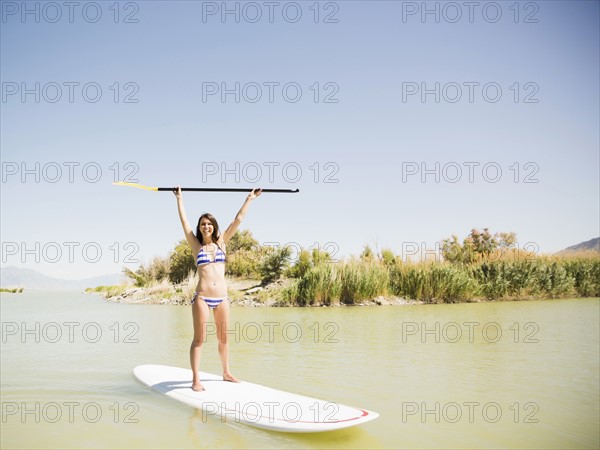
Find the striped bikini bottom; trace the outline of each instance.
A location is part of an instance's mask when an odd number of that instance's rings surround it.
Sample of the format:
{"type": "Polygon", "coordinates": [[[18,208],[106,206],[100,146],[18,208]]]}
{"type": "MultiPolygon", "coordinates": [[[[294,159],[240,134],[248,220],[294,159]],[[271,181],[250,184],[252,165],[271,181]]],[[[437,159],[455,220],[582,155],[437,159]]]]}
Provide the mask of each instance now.
{"type": "Polygon", "coordinates": [[[191,302],[193,305],[197,297],[200,297],[209,307],[214,309],[215,308],[224,301],[228,299],[227,297],[223,298],[215,298],[205,297],[199,296],[197,292],[195,292],[191,302]]]}

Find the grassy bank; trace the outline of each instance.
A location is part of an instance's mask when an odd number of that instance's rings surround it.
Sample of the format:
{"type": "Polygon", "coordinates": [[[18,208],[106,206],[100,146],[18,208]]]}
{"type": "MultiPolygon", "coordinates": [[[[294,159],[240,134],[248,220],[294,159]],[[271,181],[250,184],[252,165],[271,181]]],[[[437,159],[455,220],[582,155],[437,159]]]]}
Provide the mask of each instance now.
{"type": "MultiPolygon", "coordinates": [[[[189,304],[197,286],[198,276],[195,272],[182,282],[175,285],[166,279],[155,280],[142,286],[136,286],[132,284],[125,284],[109,286],[100,286],[86,289],[85,293],[98,294],[111,301],[126,303],[161,304],[175,304],[180,305],[189,304]]],[[[262,288],[249,298],[245,291],[260,284],[260,281],[227,277],[228,297],[233,301],[242,303],[251,300],[258,303],[270,303],[271,298],[278,297],[276,283],[272,287],[262,288]]]]}
{"type": "MultiPolygon", "coordinates": [[[[600,258],[592,254],[574,257],[542,256],[514,259],[484,260],[469,264],[458,264],[446,262],[404,262],[397,258],[391,260],[375,259],[366,260],[355,258],[338,262],[321,262],[308,268],[295,278],[285,277],[275,282],[256,288],[260,281],[228,277],[229,296],[232,301],[241,304],[285,306],[354,305],[380,298],[398,298],[427,303],[448,303],[505,300],[545,299],[575,297],[600,297],[600,258]],[[252,287],[250,294],[245,291],[252,287]]],[[[134,303],[157,303],[188,304],[197,284],[197,274],[191,273],[182,283],[174,284],[165,279],[151,282],[142,287],[128,285],[91,287],[85,292],[98,293],[109,299],[134,303]]]]}
{"type": "Polygon", "coordinates": [[[396,296],[428,303],[450,303],[489,300],[510,300],[600,296],[600,258],[594,254],[576,257],[538,256],[516,259],[484,260],[469,264],[457,264],[446,262],[423,262],[419,263],[403,262],[397,258],[390,263],[385,263],[381,260],[370,261],[352,260],[335,264],[325,263],[311,268],[291,286],[282,292],[282,303],[302,306],[319,304],[332,305],[341,303],[351,305],[364,300],[370,300],[380,296],[396,296]]]}
{"type": "MultiPolygon", "coordinates": [[[[276,247],[260,246],[247,230],[235,234],[228,245],[226,273],[229,287],[229,298],[241,304],[262,304],[286,306],[337,305],[353,305],[370,301],[383,303],[382,298],[393,302],[413,301],[427,303],[449,303],[494,300],[510,300],[600,296],[600,253],[596,251],[550,255],[540,255],[517,248],[515,233],[490,233],[488,229],[481,231],[475,229],[461,242],[456,235],[443,241],[441,250],[433,261],[407,262],[387,248],[378,253],[366,245],[360,256],[334,262],[326,251],[301,249],[292,262],[290,247],[276,247]]],[[[135,271],[127,268],[123,270],[133,285],[101,286],[87,291],[101,293],[107,298],[137,303],[166,303],[183,304],[189,302],[198,283],[195,260],[187,243],[180,240],[167,258],[156,257],[148,265],[142,265],[135,271]]]]}
{"type": "Polygon", "coordinates": [[[166,279],[160,280],[153,280],[147,283],[143,286],[137,286],[129,284],[125,284],[109,286],[100,286],[86,289],[85,293],[94,293],[99,294],[110,300],[122,302],[139,303],[162,303],[183,304],[190,299],[193,291],[193,287],[188,286],[188,283],[172,284],[166,279]]]}
{"type": "Polygon", "coordinates": [[[0,292],[13,293],[22,293],[24,289],[24,288],[20,287],[22,288],[9,288],[11,289],[5,288],[0,288],[0,292]]]}

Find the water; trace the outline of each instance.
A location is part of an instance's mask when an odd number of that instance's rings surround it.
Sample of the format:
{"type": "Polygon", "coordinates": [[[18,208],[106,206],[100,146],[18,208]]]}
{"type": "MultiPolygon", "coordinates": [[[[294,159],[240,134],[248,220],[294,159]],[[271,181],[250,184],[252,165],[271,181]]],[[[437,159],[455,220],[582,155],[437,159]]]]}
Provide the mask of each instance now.
{"type": "MultiPolygon", "coordinates": [[[[396,307],[318,308],[232,308],[231,342],[231,369],[238,378],[285,390],[376,411],[381,418],[360,427],[316,435],[284,434],[251,428],[231,420],[226,423],[150,390],[133,379],[132,368],[138,364],[153,363],[187,367],[192,327],[189,307],[113,304],[98,297],[74,292],[26,292],[22,294],[1,294],[2,345],[1,360],[2,426],[1,448],[512,448],[599,448],[599,328],[600,306],[598,299],[585,299],[445,305],[420,305],[396,307]]],[[[203,348],[202,371],[221,373],[214,333],[203,348]]]]}

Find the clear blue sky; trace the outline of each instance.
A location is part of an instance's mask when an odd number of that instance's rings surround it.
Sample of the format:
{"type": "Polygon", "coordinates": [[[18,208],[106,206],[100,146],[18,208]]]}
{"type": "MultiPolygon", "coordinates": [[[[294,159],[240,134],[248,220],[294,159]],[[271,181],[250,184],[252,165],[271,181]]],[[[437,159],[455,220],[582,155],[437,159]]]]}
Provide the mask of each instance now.
{"type": "MultiPolygon", "coordinates": [[[[421,15],[421,2],[365,1],[320,2],[317,23],[314,2],[278,2],[270,22],[268,6],[263,3],[226,2],[230,9],[240,8],[239,24],[233,14],[220,17],[221,2],[121,1],[116,24],[114,2],[99,2],[101,17],[95,22],[98,11],[84,1],[72,11],[63,3],[25,2],[31,13],[23,15],[22,2],[2,2],[0,75],[2,80],[1,127],[1,238],[4,251],[2,265],[32,268],[54,277],[79,278],[121,271],[130,241],[138,247],[133,257],[145,263],[155,256],[166,256],[182,235],[173,195],[112,186],[117,166],[121,180],[131,172],[125,165],[133,162],[139,183],[154,186],[271,187],[300,188],[300,195],[265,194],[253,204],[243,225],[260,241],[339,247],[338,257],[359,253],[366,244],[400,253],[410,243],[429,248],[454,233],[462,238],[474,227],[516,232],[520,245],[533,241],[541,252],[552,252],[599,235],[599,2],[573,1],[499,2],[500,11],[483,3],[472,12],[460,1],[459,10],[444,3],[427,2],[428,9],[439,8],[439,23],[434,14],[421,15]],[[236,162],[247,169],[237,184],[233,176],[207,175],[207,162],[235,168],[236,162]],[[207,95],[207,89],[223,84],[228,90],[240,83],[240,102],[233,96],[207,95]],[[288,101],[299,85],[303,93],[297,102],[286,101],[281,88],[289,82],[288,101]],[[434,90],[439,82],[439,103],[434,93],[407,95],[413,88],[434,90]],[[77,242],[71,262],[65,242],[77,242]],[[263,168],[262,178],[253,184],[256,165],[263,168]],[[95,254],[92,245],[102,250],[102,258],[92,264],[95,254]],[[87,180],[95,177],[94,166],[103,170],[95,184],[87,180]],[[421,180],[422,164],[434,171],[421,180]],[[277,164],[271,184],[267,166],[277,164]],[[22,183],[22,165],[32,170],[22,183]],[[269,82],[274,86],[273,102],[269,101],[269,82]],[[103,92],[94,104],[95,85],[103,92]],[[73,181],[69,181],[69,163],[74,166],[73,181]],[[39,83],[39,103],[35,101],[35,84],[39,83]],[[296,183],[294,166],[303,170],[296,183]],[[259,85],[263,96],[253,103],[259,85]],[[84,259],[81,249],[87,243],[89,252],[84,259]],[[86,180],[81,169],[90,162],[86,180]],[[440,168],[438,183],[435,179],[436,162],[440,168]],[[123,102],[127,94],[138,103],[123,102]],[[458,85],[463,96],[455,102],[458,85]],[[120,249],[116,263],[114,242],[120,249]],[[33,92],[21,97],[23,87],[33,92]],[[38,243],[40,262],[34,260],[38,243]],[[324,183],[327,174],[335,183],[324,183]]],[[[243,202],[244,194],[185,194],[184,199],[191,222],[208,210],[226,227],[243,202]]]]}

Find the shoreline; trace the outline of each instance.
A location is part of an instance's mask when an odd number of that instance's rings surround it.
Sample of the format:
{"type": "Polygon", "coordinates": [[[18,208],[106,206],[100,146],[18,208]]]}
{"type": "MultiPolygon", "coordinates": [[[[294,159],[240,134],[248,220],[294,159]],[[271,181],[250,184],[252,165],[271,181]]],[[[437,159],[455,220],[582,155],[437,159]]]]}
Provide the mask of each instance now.
{"type": "MultiPolygon", "coordinates": [[[[261,285],[258,280],[228,279],[228,295],[231,306],[236,307],[337,307],[360,306],[397,306],[426,304],[426,302],[394,296],[389,297],[379,296],[373,299],[359,301],[353,304],[338,303],[326,304],[317,303],[305,306],[283,303],[277,298],[283,287],[289,284],[290,280],[278,280],[265,286],[261,285]]],[[[187,284],[172,285],[164,283],[150,287],[130,287],[122,286],[119,294],[111,295],[114,291],[107,287],[107,289],[89,288],[82,292],[88,294],[96,294],[113,303],[170,305],[190,306],[192,294],[187,284]]]]}
{"type": "MultiPolygon", "coordinates": [[[[550,300],[554,298],[531,297],[490,299],[480,298],[475,298],[460,302],[429,302],[394,296],[378,296],[372,299],[363,300],[350,304],[340,302],[331,304],[317,303],[310,305],[304,305],[290,304],[280,300],[280,292],[292,281],[288,279],[278,280],[265,286],[261,285],[259,280],[237,279],[228,279],[228,296],[232,307],[341,307],[364,306],[399,306],[433,304],[482,303],[501,301],[517,301],[550,300]]],[[[115,303],[169,305],[190,306],[193,290],[186,284],[173,285],[169,283],[163,283],[149,287],[119,286],[91,288],[86,289],[83,293],[100,295],[107,301],[115,303]]]]}
{"type": "MultiPolygon", "coordinates": [[[[464,303],[478,303],[494,301],[514,301],[590,297],[600,297],[600,259],[597,254],[583,253],[564,257],[515,253],[512,257],[493,258],[485,253],[479,254],[481,258],[471,262],[432,262],[406,263],[388,251],[379,258],[370,254],[335,262],[305,252],[303,261],[298,260],[292,268],[277,259],[284,256],[276,254],[265,256],[256,268],[257,261],[237,260],[226,280],[227,292],[217,292],[227,296],[233,305],[256,307],[269,306],[347,306],[464,303]],[[265,281],[278,278],[270,284],[265,281]]],[[[124,268],[127,279],[117,286],[99,286],[85,291],[100,293],[110,302],[189,305],[198,284],[198,274],[191,269],[181,268],[171,274],[168,261],[157,260],[147,267],[142,265],[136,272],[124,268]],[[176,284],[171,284],[170,279],[183,280],[176,284]]],[[[178,249],[186,248],[183,241],[178,249]]]]}

